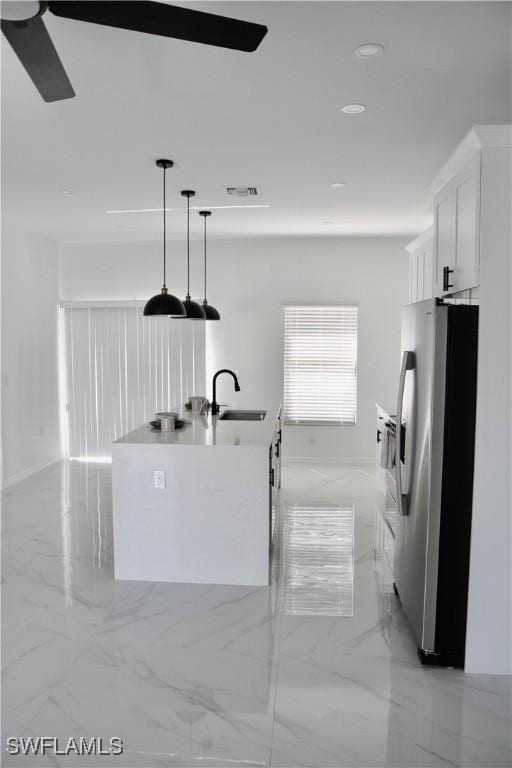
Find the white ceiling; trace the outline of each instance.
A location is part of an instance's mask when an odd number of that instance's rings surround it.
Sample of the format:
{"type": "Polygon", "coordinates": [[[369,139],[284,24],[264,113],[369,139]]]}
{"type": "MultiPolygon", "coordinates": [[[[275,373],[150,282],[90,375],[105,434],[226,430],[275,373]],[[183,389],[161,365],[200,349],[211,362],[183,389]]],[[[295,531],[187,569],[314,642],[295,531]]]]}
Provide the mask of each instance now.
{"type": "MultiPolygon", "coordinates": [[[[448,155],[473,124],[510,122],[510,10],[509,2],[253,2],[191,3],[194,8],[264,23],[270,28],[257,53],[247,54],[61,19],[48,13],[43,17],[77,94],[73,100],[44,104],[7,42],[2,45],[3,196],[7,223],[19,223],[57,239],[141,239],[161,236],[161,213],[105,214],[105,210],[161,207],[161,174],[153,160],[164,155],[177,164],[168,173],[168,206],[182,206],[181,188],[197,189],[196,204],[207,206],[241,202],[227,197],[226,185],[257,185],[261,192],[257,202],[271,206],[265,209],[215,211],[208,227],[211,237],[417,233],[430,224],[428,185],[448,155]],[[381,58],[365,61],[354,56],[355,47],[366,42],[380,42],[386,50],[381,58]],[[368,105],[365,114],[345,116],[340,107],[353,101],[368,105]],[[332,190],[330,182],[345,181],[345,189],[332,190]]],[[[183,237],[185,216],[181,210],[168,214],[170,236],[183,237]]],[[[195,214],[192,233],[199,234],[202,222],[195,214]]]]}

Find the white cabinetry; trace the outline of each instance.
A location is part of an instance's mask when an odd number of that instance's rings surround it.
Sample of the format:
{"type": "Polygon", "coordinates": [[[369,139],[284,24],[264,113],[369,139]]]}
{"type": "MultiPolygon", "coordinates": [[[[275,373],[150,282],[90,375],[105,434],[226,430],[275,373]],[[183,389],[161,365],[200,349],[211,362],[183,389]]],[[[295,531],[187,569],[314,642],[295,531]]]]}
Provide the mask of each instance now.
{"type": "Polygon", "coordinates": [[[471,548],[469,578],[465,668],[466,673],[511,674],[511,633],[503,629],[512,627],[512,596],[510,575],[511,443],[511,330],[512,282],[511,277],[512,125],[488,125],[473,127],[443,167],[431,186],[434,197],[434,227],[435,295],[441,296],[478,287],[479,323],[477,394],[471,548]],[[452,288],[446,288],[444,267],[454,270],[447,276],[452,288]]]}
{"type": "Polygon", "coordinates": [[[445,266],[453,267],[453,230],[452,223],[453,219],[452,192],[452,187],[450,182],[434,196],[434,236],[433,240],[434,274],[435,292],[436,296],[440,296],[444,293],[443,286],[447,284],[445,277],[445,266]]]}
{"type": "Polygon", "coordinates": [[[272,545],[275,541],[278,524],[279,496],[279,490],[281,486],[282,420],[281,410],[280,408],[277,417],[274,431],[269,451],[269,503],[270,507],[269,511],[270,519],[270,544],[272,545]]]}
{"type": "Polygon", "coordinates": [[[442,177],[443,185],[437,189],[437,183],[433,185],[436,190],[434,196],[434,233],[433,244],[435,295],[443,296],[474,288],[479,285],[479,238],[481,150],[474,150],[470,156],[466,157],[458,169],[453,168],[453,174],[447,181],[442,177]]]}
{"type": "Polygon", "coordinates": [[[386,487],[385,472],[382,466],[382,449],[384,433],[386,429],[385,424],[389,417],[377,404],[376,446],[376,475],[380,490],[385,491],[386,487]]]}
{"type": "Polygon", "coordinates": [[[479,286],[479,241],[481,152],[478,152],[467,162],[465,166],[455,177],[453,181],[454,229],[454,281],[458,285],[457,290],[463,290],[479,286]]]}
{"type": "Polygon", "coordinates": [[[256,422],[223,420],[219,417],[188,414],[189,424],[174,432],[160,432],[143,425],[112,444],[112,469],[114,564],[115,579],[126,580],[268,586],[269,578],[272,495],[278,510],[276,486],[279,482],[280,454],[280,415],[277,409],[268,409],[264,420],[256,422]],[[157,488],[154,482],[155,469],[164,475],[164,483],[157,488]],[[270,445],[273,449],[269,466],[270,445]]]}
{"type": "Polygon", "coordinates": [[[406,248],[410,256],[410,280],[409,301],[412,303],[433,297],[433,282],[434,278],[433,265],[433,231],[430,227],[426,232],[421,235],[411,242],[406,248]]]}

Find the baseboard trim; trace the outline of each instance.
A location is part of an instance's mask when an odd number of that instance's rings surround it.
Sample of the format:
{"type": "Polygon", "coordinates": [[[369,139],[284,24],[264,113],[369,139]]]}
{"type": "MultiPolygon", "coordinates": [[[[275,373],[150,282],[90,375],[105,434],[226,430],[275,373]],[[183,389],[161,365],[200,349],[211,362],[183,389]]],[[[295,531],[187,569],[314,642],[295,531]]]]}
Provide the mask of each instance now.
{"type": "Polygon", "coordinates": [[[56,457],[38,464],[16,473],[4,479],[2,490],[7,489],[20,482],[58,462],[62,461],[62,457],[56,457]]]}

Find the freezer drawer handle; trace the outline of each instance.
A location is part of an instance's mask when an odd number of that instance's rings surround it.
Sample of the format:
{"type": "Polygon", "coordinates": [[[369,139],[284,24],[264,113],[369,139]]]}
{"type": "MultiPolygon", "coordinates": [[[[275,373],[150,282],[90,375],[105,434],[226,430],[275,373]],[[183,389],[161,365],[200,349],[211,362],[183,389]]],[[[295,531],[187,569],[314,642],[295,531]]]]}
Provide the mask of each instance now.
{"type": "MultiPolygon", "coordinates": [[[[397,498],[397,503],[399,514],[404,515],[408,515],[407,502],[407,496],[403,494],[402,490],[401,457],[403,455],[402,442],[404,430],[400,429],[396,429],[396,450],[395,454],[397,458],[395,462],[397,498]]],[[[410,351],[404,351],[403,353],[399,384],[396,421],[397,425],[402,425],[403,403],[406,374],[408,370],[413,370],[415,366],[414,352],[410,351]]]]}

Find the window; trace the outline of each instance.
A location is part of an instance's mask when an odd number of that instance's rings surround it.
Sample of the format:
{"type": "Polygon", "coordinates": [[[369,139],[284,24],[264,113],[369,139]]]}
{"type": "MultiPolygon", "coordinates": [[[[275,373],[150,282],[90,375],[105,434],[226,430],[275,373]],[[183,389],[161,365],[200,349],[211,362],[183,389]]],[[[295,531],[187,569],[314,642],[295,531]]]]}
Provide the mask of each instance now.
{"type": "Polygon", "coordinates": [[[68,302],[64,308],[66,381],[69,455],[74,458],[96,460],[110,458],[112,441],[153,418],[156,411],[177,410],[188,396],[205,388],[204,354],[204,323],[170,322],[167,316],[143,318],[143,302],[114,302],[68,302]]]}
{"type": "Polygon", "coordinates": [[[357,370],[357,331],[358,307],[340,306],[287,306],[285,310],[284,393],[285,422],[289,424],[354,425],[356,421],[357,370]]]}

